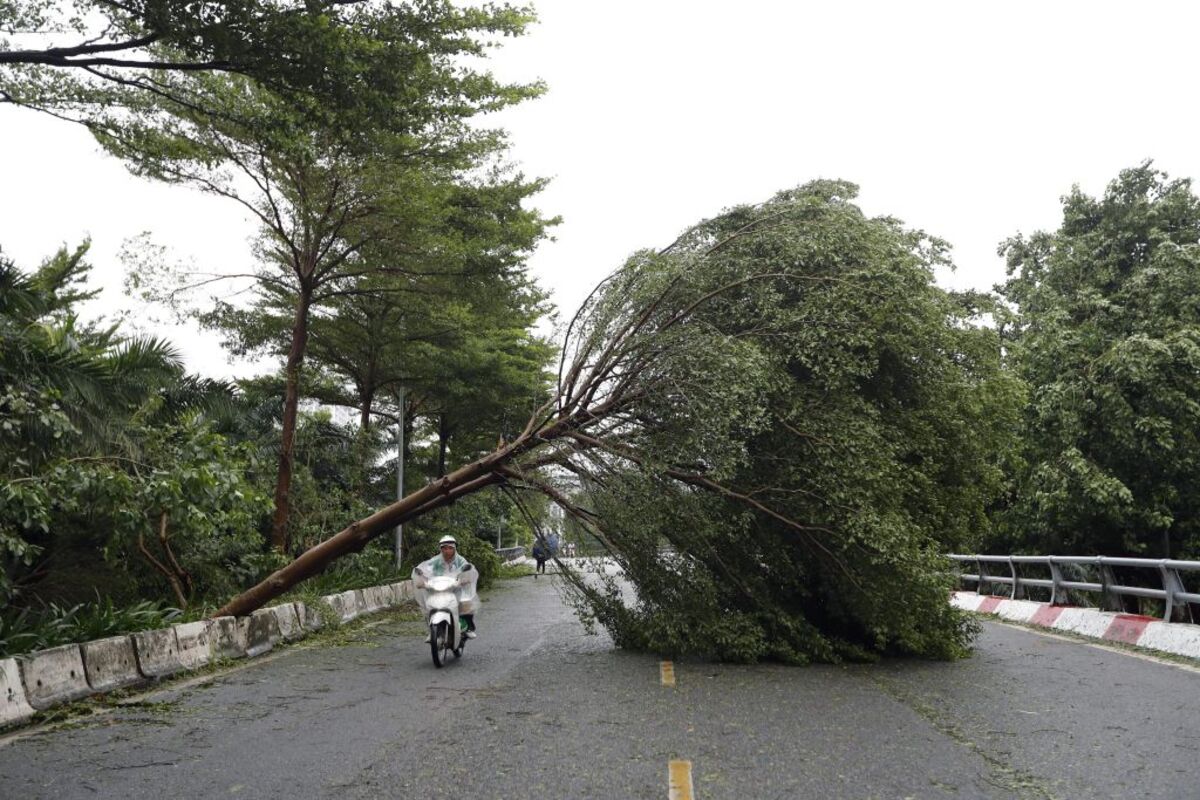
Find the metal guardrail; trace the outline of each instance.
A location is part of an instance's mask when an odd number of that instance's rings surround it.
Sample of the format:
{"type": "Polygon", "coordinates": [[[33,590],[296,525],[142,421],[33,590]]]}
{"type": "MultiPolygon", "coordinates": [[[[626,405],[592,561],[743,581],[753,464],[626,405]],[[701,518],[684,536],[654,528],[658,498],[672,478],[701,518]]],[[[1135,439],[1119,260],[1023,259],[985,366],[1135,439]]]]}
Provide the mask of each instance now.
{"type": "Polygon", "coordinates": [[[1011,585],[1010,598],[1019,600],[1025,587],[1049,588],[1051,592],[1050,604],[1066,604],[1068,590],[1100,593],[1103,607],[1121,610],[1120,595],[1163,600],[1163,619],[1169,621],[1176,615],[1192,620],[1191,603],[1200,604],[1200,594],[1185,591],[1180,572],[1200,572],[1200,562],[1190,561],[1095,556],[1091,557],[1068,556],[986,555],[969,555],[949,554],[949,558],[957,562],[975,563],[976,573],[959,573],[960,580],[976,582],[976,591],[982,595],[989,584],[1011,585]],[[1124,585],[1117,582],[1113,567],[1158,570],[1162,588],[1124,585]],[[1061,568],[1068,565],[1091,566],[1098,568],[1099,582],[1067,580],[1061,568]],[[1049,567],[1050,579],[1022,577],[1018,572],[1021,565],[1041,565],[1049,567]],[[985,566],[990,564],[1005,564],[1008,568],[1008,575],[989,574],[985,566]]]}

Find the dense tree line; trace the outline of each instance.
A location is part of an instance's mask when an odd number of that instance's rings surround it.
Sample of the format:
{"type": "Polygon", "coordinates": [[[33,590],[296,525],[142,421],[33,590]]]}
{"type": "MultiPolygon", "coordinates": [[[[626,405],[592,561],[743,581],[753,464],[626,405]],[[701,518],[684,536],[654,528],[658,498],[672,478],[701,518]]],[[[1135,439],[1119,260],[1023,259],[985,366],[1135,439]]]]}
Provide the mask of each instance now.
{"type": "Polygon", "coordinates": [[[1200,441],[1200,205],[1189,180],[1173,179],[1148,163],[1122,172],[1099,199],[1074,189],[1063,199],[1063,223],[1057,231],[1014,237],[1002,245],[1011,278],[999,289],[1011,308],[1002,325],[1010,367],[1027,387],[1019,449],[1010,468],[1011,490],[985,540],[989,546],[1035,552],[1200,558],[1200,441]]]}

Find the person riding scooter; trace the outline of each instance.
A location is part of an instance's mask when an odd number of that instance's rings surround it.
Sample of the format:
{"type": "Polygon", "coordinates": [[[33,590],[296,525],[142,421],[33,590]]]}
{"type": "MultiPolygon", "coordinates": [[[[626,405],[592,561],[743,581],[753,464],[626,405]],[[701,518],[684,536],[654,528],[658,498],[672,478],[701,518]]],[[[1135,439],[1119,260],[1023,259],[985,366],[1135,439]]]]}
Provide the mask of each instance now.
{"type": "MultiPolygon", "coordinates": [[[[455,577],[474,568],[465,558],[457,554],[457,542],[453,536],[447,535],[439,540],[439,554],[419,564],[414,571],[428,577],[444,576],[455,577]]],[[[466,639],[476,639],[476,627],[474,621],[474,597],[467,599],[460,596],[459,617],[466,629],[466,639]]],[[[423,614],[426,612],[423,593],[417,592],[417,599],[423,614]]],[[[427,636],[424,642],[429,643],[431,639],[427,636]]]]}

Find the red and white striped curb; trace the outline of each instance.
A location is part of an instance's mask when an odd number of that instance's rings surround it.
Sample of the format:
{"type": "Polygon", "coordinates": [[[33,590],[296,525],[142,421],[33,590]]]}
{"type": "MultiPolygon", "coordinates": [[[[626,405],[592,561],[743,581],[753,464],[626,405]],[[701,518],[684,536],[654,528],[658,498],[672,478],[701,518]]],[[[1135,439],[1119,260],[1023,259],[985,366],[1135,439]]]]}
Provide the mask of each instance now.
{"type": "Polygon", "coordinates": [[[1101,611],[1097,609],[1062,606],[976,594],[972,592],[955,592],[951,598],[951,605],[964,610],[995,615],[1007,620],[1119,643],[1200,659],[1200,625],[1164,622],[1155,618],[1137,615],[1101,611]]]}

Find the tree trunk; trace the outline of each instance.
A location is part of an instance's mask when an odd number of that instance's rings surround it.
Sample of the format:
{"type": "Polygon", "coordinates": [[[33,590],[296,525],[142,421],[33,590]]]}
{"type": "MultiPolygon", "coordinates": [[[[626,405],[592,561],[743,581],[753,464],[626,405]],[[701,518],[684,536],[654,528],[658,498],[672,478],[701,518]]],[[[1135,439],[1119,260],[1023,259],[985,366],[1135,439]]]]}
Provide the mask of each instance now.
{"type": "Polygon", "coordinates": [[[354,523],[339,533],[310,549],[254,587],[234,598],[212,616],[239,616],[249,614],[301,581],[320,573],[337,558],[362,549],[372,538],[391,531],[398,525],[492,484],[503,482],[504,476],[493,471],[495,466],[511,458],[512,450],[506,450],[467,465],[453,473],[433,482],[365,519],[354,523]]]}
{"type": "Polygon", "coordinates": [[[535,428],[533,420],[517,440],[432,482],[368,517],[355,523],[305,552],[258,584],[234,598],[212,616],[245,616],[286,591],[301,581],[320,573],[335,560],[350,553],[361,551],[371,539],[391,531],[397,526],[488,486],[506,481],[505,467],[518,457],[566,435],[583,420],[608,413],[610,409],[601,405],[587,411],[559,418],[541,427],[535,428]]]}
{"type": "Polygon", "coordinates": [[[446,457],[448,446],[449,431],[446,419],[446,413],[439,414],[439,450],[437,472],[437,477],[442,477],[445,473],[446,457]]]}
{"type": "Polygon", "coordinates": [[[371,413],[373,406],[373,399],[374,389],[369,390],[365,390],[360,393],[360,430],[364,432],[369,430],[371,422],[371,413]]]}
{"type": "Polygon", "coordinates": [[[300,370],[304,357],[308,333],[308,321],[312,292],[311,288],[303,288],[297,299],[291,344],[286,366],[286,381],[278,471],[274,499],[274,510],[271,532],[271,544],[277,551],[286,553],[289,547],[288,526],[291,481],[292,475],[294,438],[297,420],[300,370]]]}
{"type": "Polygon", "coordinates": [[[167,546],[167,535],[168,515],[165,511],[160,514],[160,526],[159,539],[173,563],[174,569],[156,558],[146,546],[144,533],[139,532],[137,542],[138,549],[154,568],[164,575],[176,597],[180,608],[185,610],[188,606],[188,598],[185,592],[181,574],[186,577],[186,573],[181,569],[167,546]]]}

